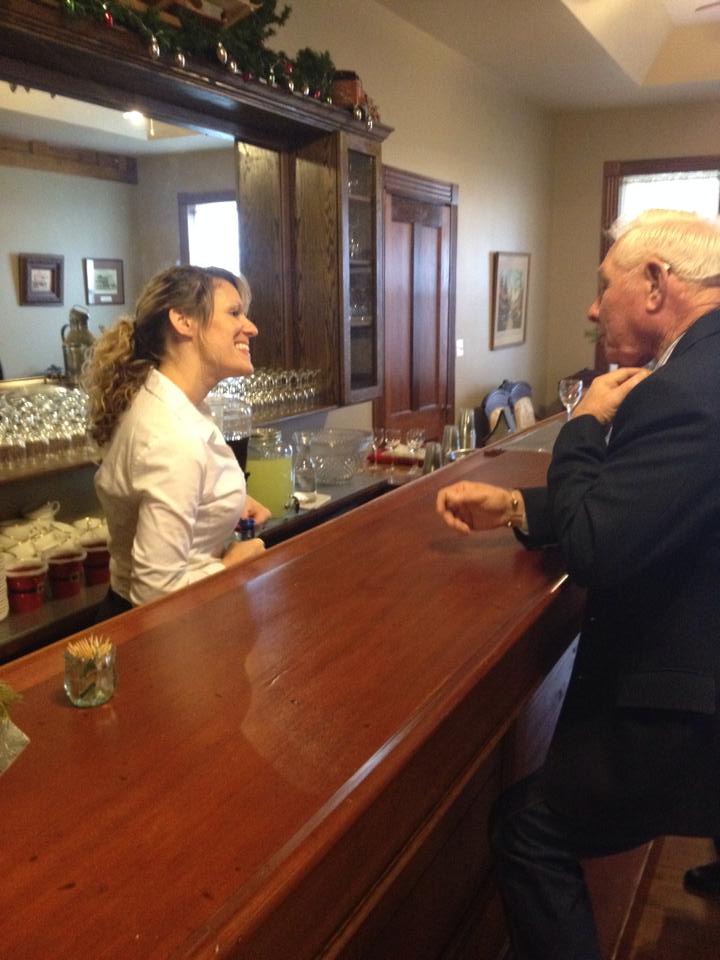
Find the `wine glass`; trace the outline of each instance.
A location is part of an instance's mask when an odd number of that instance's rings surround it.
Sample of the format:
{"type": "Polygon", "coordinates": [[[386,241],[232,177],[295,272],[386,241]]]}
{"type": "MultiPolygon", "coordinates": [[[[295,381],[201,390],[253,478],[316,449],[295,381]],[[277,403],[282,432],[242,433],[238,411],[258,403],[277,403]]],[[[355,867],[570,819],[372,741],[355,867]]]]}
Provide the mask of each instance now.
{"type": "Polygon", "coordinates": [[[372,453],[372,463],[369,470],[376,471],[380,469],[379,459],[381,451],[383,450],[386,441],[385,430],[384,428],[374,428],[372,435],[371,445],[372,453]]]}
{"type": "Polygon", "coordinates": [[[385,430],[385,438],[386,447],[390,453],[390,472],[388,481],[391,485],[395,483],[395,477],[394,473],[395,463],[395,452],[399,446],[401,441],[401,429],[390,428],[385,430]]]}
{"type": "Polygon", "coordinates": [[[583,385],[582,380],[575,378],[564,378],[559,381],[558,388],[558,394],[559,398],[567,412],[567,418],[570,419],[573,410],[580,400],[582,395],[583,385]]]}
{"type": "Polygon", "coordinates": [[[420,428],[410,428],[406,434],[406,441],[412,462],[411,469],[409,470],[408,477],[416,476],[420,471],[417,459],[417,454],[425,440],[425,430],[420,428]]]}
{"type": "Polygon", "coordinates": [[[443,465],[447,464],[456,460],[460,447],[459,430],[456,424],[446,424],[443,429],[442,440],[442,459],[443,465]]]}

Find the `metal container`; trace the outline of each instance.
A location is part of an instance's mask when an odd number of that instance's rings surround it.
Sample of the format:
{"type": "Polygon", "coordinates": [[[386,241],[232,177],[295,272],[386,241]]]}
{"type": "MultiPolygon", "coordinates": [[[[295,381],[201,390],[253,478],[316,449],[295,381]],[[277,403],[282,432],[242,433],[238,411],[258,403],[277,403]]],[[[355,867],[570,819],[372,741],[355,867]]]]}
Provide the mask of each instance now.
{"type": "Polygon", "coordinates": [[[84,309],[75,306],[70,310],[69,322],[62,327],[61,334],[65,371],[66,377],[74,383],[78,381],[89,350],[93,347],[95,339],[88,328],[89,314],[84,309]]]}

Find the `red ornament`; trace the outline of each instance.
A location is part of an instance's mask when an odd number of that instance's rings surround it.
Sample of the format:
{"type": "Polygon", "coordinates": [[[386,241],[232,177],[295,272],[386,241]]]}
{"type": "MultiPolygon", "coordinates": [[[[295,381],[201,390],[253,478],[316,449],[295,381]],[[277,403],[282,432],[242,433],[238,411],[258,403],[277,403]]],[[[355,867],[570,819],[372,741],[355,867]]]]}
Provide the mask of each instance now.
{"type": "Polygon", "coordinates": [[[289,61],[285,61],[284,66],[284,72],[288,75],[292,75],[294,69],[293,64],[289,61]]]}
{"type": "Polygon", "coordinates": [[[313,97],[316,99],[320,99],[321,97],[321,91],[319,90],[315,90],[313,93],[313,97]]]}
{"type": "Polygon", "coordinates": [[[114,21],[112,13],[108,10],[106,5],[103,3],[103,11],[104,9],[103,18],[107,26],[111,27],[114,25],[114,21]]]}

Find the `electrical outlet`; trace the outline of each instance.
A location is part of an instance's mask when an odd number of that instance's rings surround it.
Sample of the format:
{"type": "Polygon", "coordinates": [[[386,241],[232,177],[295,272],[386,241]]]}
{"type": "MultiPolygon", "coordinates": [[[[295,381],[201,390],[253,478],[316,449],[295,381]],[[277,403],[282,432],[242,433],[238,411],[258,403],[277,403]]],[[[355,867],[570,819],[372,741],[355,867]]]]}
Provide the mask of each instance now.
{"type": "Polygon", "coordinates": [[[456,339],[456,358],[462,358],[464,355],[464,339],[456,339]]]}

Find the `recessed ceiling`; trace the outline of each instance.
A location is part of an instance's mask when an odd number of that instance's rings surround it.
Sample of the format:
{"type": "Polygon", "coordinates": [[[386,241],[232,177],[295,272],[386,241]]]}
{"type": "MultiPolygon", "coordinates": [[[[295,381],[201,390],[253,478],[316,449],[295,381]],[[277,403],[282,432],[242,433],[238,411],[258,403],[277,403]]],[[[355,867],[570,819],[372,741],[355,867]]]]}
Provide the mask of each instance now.
{"type": "Polygon", "coordinates": [[[150,154],[164,154],[218,148],[228,145],[228,140],[145,118],[128,118],[119,111],[7,83],[0,81],[0,137],[28,140],[37,140],[55,145],[95,150],[131,156],[150,154]]]}
{"type": "Polygon", "coordinates": [[[411,0],[376,0],[402,18],[491,72],[522,95],[554,110],[621,105],[633,105],[717,98],[720,94],[720,5],[696,11],[710,0],[411,0]]]}

